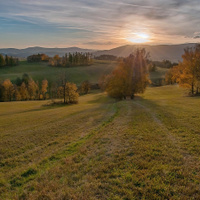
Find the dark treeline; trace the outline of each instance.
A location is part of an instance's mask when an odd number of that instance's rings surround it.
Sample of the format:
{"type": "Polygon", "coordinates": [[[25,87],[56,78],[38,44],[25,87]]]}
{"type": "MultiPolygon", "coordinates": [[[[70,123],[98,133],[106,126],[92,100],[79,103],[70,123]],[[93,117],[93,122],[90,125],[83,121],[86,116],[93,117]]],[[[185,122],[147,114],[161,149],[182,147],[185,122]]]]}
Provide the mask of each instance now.
{"type": "Polygon", "coordinates": [[[174,63],[168,60],[164,60],[162,61],[152,61],[152,64],[158,67],[163,68],[168,68],[169,69],[173,67],[174,66],[178,65],[178,63],[174,63]]]}
{"type": "Polygon", "coordinates": [[[28,62],[43,62],[41,61],[45,62],[48,62],[50,58],[48,58],[50,57],[45,54],[36,54],[34,55],[28,56],[27,59],[28,62]]]}
{"type": "Polygon", "coordinates": [[[18,58],[14,58],[11,56],[4,55],[6,56],[4,56],[0,54],[0,67],[7,66],[14,66],[18,65],[19,61],[18,58]]]}
{"type": "Polygon", "coordinates": [[[93,57],[97,60],[104,60],[115,61],[119,58],[117,56],[111,55],[101,55],[99,56],[98,56],[93,57]]]}

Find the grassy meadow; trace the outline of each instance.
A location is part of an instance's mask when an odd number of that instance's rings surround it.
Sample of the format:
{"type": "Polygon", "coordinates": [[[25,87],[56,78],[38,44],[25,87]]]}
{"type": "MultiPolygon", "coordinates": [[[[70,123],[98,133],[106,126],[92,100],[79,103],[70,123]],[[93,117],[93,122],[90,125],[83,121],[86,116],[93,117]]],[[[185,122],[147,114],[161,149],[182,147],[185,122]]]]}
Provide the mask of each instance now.
{"type": "Polygon", "coordinates": [[[92,83],[98,83],[99,78],[104,74],[108,74],[116,67],[117,63],[112,61],[101,61],[95,60],[93,65],[88,66],[70,67],[72,68],[57,67],[49,66],[48,63],[29,63],[26,61],[21,61],[19,65],[18,66],[10,67],[1,67],[0,70],[0,80],[11,79],[9,80],[13,81],[18,77],[22,77],[23,74],[26,73],[36,81],[42,81],[43,79],[47,79],[50,83],[58,81],[63,73],[66,73],[67,77],[68,80],[77,84],[80,85],[80,83],[86,80],[88,80],[92,83]]]}
{"type": "MultiPolygon", "coordinates": [[[[76,85],[80,85],[83,81],[88,80],[92,83],[94,84],[98,83],[100,76],[108,74],[119,64],[115,61],[113,61],[95,60],[93,65],[87,66],[83,66],[67,68],[47,66],[49,65],[46,63],[29,63],[26,61],[21,61],[19,65],[18,66],[10,67],[1,67],[0,70],[0,80],[10,79],[11,81],[15,81],[16,78],[19,77],[21,78],[24,73],[26,73],[36,81],[40,82],[44,79],[48,79],[49,83],[57,82],[60,78],[63,73],[66,73],[68,81],[78,84],[76,85]]],[[[150,73],[150,78],[152,82],[156,82],[158,80],[163,79],[165,78],[165,74],[167,70],[168,69],[164,68],[157,67],[156,71],[150,73]]]]}
{"type": "Polygon", "coordinates": [[[108,97],[103,93],[94,92],[80,97],[80,102],[76,105],[61,105],[51,106],[48,101],[6,102],[0,104],[0,199],[26,199],[65,200],[72,199],[76,200],[103,199],[110,199],[115,200],[124,199],[200,199],[200,192],[199,188],[200,182],[200,124],[200,97],[186,97],[185,91],[175,86],[164,86],[162,87],[149,87],[143,95],[137,97],[133,100],[117,101],[108,97]]]}

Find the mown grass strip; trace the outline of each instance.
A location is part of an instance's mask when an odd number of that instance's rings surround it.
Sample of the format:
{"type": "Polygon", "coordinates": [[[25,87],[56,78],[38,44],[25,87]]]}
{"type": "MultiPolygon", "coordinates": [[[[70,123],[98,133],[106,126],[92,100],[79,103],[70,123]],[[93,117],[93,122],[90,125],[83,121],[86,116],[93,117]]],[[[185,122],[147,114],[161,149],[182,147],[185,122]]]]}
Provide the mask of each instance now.
{"type": "Polygon", "coordinates": [[[28,182],[37,178],[43,174],[45,172],[52,167],[59,161],[63,158],[67,156],[69,156],[75,154],[81,147],[84,144],[95,135],[97,134],[105,128],[118,116],[119,112],[119,108],[115,102],[112,106],[112,108],[114,112],[115,113],[111,116],[99,126],[93,130],[88,134],[84,137],[81,138],[75,142],[72,143],[68,145],[66,149],[63,151],[43,160],[42,160],[38,166],[34,168],[30,168],[22,173],[20,176],[15,177],[11,180],[10,181],[10,188],[13,189],[17,187],[19,188],[22,187],[28,182]]]}

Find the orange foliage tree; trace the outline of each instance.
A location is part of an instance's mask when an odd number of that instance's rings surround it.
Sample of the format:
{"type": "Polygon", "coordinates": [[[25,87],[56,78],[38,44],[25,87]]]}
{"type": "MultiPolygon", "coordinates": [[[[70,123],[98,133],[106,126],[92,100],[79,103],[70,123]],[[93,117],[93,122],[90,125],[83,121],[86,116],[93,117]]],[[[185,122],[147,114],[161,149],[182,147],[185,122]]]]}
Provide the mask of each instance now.
{"type": "Polygon", "coordinates": [[[102,82],[103,84],[102,86],[108,94],[109,96],[120,99],[124,98],[129,97],[133,99],[135,94],[139,93],[143,93],[145,90],[150,81],[149,78],[148,68],[147,64],[148,60],[148,55],[145,50],[146,49],[137,49],[135,52],[128,57],[122,60],[118,67],[113,71],[110,75],[106,76],[102,82]]]}
{"type": "Polygon", "coordinates": [[[178,63],[178,65],[174,67],[168,72],[167,73],[165,79],[166,77],[167,82],[171,82],[171,83],[175,82],[179,84],[182,87],[187,88],[191,91],[190,92],[192,95],[197,94],[199,93],[200,83],[200,45],[198,45],[194,48],[188,48],[184,50],[184,54],[182,55],[183,61],[178,63]]]}

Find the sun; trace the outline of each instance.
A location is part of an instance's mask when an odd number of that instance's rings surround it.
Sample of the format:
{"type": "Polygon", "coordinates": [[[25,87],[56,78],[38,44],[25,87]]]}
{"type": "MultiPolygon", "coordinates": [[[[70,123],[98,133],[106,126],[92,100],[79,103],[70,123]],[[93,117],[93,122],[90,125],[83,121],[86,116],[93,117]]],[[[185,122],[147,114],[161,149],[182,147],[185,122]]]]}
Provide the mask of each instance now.
{"type": "Polygon", "coordinates": [[[129,37],[125,38],[130,42],[135,43],[144,43],[149,42],[149,40],[150,36],[146,33],[138,32],[134,32],[130,34],[129,37]]]}

